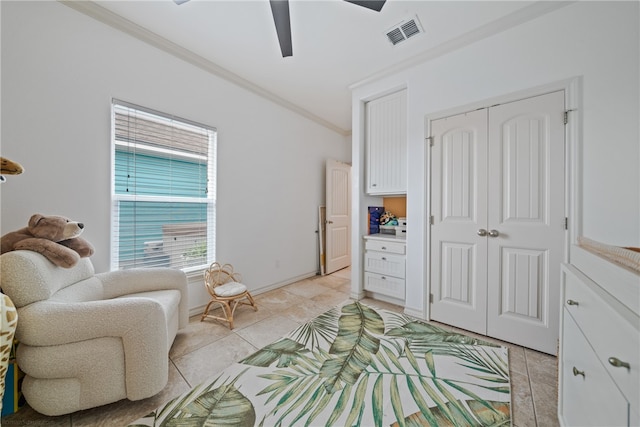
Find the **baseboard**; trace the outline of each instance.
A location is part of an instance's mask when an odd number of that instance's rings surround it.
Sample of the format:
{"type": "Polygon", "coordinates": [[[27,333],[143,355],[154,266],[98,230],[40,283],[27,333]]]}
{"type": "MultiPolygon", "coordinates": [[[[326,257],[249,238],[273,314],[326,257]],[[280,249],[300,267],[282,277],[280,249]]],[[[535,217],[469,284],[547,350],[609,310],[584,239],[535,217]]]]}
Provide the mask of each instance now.
{"type": "Polygon", "coordinates": [[[404,314],[423,320],[427,320],[424,315],[424,312],[421,310],[417,310],[405,307],[404,312],[404,314]]]}
{"type": "Polygon", "coordinates": [[[363,299],[367,296],[366,295],[365,291],[355,292],[352,291],[350,294],[350,298],[358,301],[363,299]]]}
{"type": "Polygon", "coordinates": [[[251,290],[251,295],[257,295],[274,290],[305,279],[318,275],[317,270],[312,272],[306,273],[286,280],[257,288],[251,290]]]}
{"type": "Polygon", "coordinates": [[[364,293],[365,297],[369,297],[375,300],[377,300],[385,302],[402,307],[404,307],[405,303],[403,300],[393,297],[378,293],[370,291],[364,291],[364,293]]]}
{"type": "Polygon", "coordinates": [[[189,313],[189,317],[191,317],[203,314],[206,307],[206,304],[203,304],[203,305],[191,308],[190,307],[189,313]]]}

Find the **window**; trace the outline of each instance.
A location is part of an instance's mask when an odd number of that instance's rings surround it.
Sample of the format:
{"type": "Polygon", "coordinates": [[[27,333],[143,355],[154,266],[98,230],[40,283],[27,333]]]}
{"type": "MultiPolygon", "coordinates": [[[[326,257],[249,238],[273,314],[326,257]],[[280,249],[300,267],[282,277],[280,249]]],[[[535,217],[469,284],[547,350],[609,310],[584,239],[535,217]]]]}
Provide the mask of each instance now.
{"type": "Polygon", "coordinates": [[[111,269],[124,269],[136,267],[169,267],[186,270],[195,270],[209,264],[215,259],[216,129],[123,102],[114,100],[112,106],[112,246],[111,269]]]}

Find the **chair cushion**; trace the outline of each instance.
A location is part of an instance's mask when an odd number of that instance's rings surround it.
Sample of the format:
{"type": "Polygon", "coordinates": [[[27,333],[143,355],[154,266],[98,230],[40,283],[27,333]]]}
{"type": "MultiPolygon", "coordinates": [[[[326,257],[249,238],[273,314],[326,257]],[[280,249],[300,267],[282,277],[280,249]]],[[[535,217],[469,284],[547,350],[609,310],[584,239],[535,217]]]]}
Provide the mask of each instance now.
{"type": "Polygon", "coordinates": [[[224,297],[230,297],[234,296],[239,295],[247,291],[247,287],[243,284],[236,282],[230,282],[223,285],[218,286],[213,290],[217,296],[224,297]]]}

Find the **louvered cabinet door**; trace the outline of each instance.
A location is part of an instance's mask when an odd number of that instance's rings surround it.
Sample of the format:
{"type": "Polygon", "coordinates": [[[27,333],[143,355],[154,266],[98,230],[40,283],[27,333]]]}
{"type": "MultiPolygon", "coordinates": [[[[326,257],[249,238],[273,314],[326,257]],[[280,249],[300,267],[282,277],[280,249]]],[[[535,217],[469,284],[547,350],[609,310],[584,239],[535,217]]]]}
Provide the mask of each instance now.
{"type": "Polygon", "coordinates": [[[405,194],[407,190],[407,170],[406,125],[406,92],[402,91],[370,101],[366,105],[366,127],[367,185],[367,194],[405,194]]]}

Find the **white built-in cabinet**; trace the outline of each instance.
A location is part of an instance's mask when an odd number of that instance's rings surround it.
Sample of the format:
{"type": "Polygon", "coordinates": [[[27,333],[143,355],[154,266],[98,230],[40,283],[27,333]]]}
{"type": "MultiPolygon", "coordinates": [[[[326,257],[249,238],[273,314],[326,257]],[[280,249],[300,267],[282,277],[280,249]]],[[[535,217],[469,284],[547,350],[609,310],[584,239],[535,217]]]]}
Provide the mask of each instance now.
{"type": "Polygon", "coordinates": [[[406,131],[406,90],[398,92],[375,99],[366,103],[366,131],[365,135],[366,165],[366,192],[373,195],[378,194],[383,195],[406,194],[407,190],[407,154],[406,131]]]}
{"type": "Polygon", "coordinates": [[[374,294],[372,295],[379,299],[383,299],[391,298],[391,302],[400,302],[404,303],[405,295],[406,251],[406,244],[404,239],[377,234],[365,236],[364,271],[364,290],[374,294]]]}
{"type": "Polygon", "coordinates": [[[577,247],[573,252],[576,265],[566,263],[562,268],[562,294],[563,302],[560,341],[559,386],[559,401],[558,410],[560,423],[564,426],[640,426],[640,318],[637,310],[640,275],[577,247]]]}

